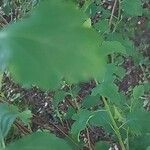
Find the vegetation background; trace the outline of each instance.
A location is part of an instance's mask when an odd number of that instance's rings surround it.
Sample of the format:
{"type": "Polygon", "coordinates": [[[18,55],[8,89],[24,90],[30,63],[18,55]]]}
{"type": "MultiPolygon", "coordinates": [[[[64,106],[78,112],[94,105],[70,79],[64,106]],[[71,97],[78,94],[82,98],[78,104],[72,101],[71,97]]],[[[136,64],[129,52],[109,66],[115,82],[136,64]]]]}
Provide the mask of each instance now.
{"type": "Polygon", "coordinates": [[[149,62],[150,56],[150,0],[74,0],[71,2],[68,0],[52,0],[48,1],[44,0],[0,0],[0,70],[0,149],[5,150],[33,150],[37,149],[42,150],[77,149],[98,150],[118,149],[121,150],[150,150],[150,88],[149,84],[150,76],[150,66],[149,62]],[[39,53],[33,51],[37,49],[39,53]],[[51,51],[54,47],[55,51],[51,51]],[[9,60],[8,53],[11,59],[9,60]]]}

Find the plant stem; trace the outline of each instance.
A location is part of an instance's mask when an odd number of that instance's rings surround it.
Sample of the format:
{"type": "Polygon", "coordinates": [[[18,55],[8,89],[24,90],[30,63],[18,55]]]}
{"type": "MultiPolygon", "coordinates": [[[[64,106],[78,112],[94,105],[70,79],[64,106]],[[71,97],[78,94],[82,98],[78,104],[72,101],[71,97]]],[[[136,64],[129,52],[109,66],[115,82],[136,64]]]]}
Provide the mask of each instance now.
{"type": "Polygon", "coordinates": [[[88,144],[90,150],[92,150],[92,147],[90,138],[89,131],[88,127],[86,127],[87,134],[88,144]]]}
{"type": "Polygon", "coordinates": [[[57,107],[56,109],[56,113],[62,125],[63,127],[64,125],[63,120],[57,107]]]}
{"type": "Polygon", "coordinates": [[[5,142],[3,137],[1,140],[1,145],[4,150],[6,146],[5,147],[5,142]]]}
{"type": "Polygon", "coordinates": [[[127,150],[129,150],[129,128],[128,126],[127,133],[127,150]]]}
{"type": "Polygon", "coordinates": [[[115,10],[117,4],[117,0],[115,0],[112,10],[111,17],[110,15],[109,25],[111,29],[111,27],[113,18],[115,10]]]}
{"type": "Polygon", "coordinates": [[[8,23],[6,19],[4,18],[2,14],[0,14],[0,18],[1,18],[5,25],[8,25],[8,23]]]}
{"type": "Polygon", "coordinates": [[[108,103],[105,98],[106,97],[102,97],[103,103],[104,101],[105,108],[107,111],[111,120],[114,130],[119,141],[120,147],[121,145],[121,150],[126,150],[125,146],[122,139],[119,129],[114,119],[112,114],[108,103]]]}
{"type": "Polygon", "coordinates": [[[71,87],[70,88],[70,93],[69,93],[71,96],[75,104],[76,110],[79,110],[80,108],[77,101],[76,97],[73,95],[71,87]]]}

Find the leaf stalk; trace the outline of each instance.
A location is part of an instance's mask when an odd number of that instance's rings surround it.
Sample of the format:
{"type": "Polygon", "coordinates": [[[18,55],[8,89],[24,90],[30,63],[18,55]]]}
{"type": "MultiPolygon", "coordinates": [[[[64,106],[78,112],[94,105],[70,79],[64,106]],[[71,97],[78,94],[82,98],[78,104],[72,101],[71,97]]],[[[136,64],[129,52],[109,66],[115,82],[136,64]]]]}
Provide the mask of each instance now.
{"type": "Polygon", "coordinates": [[[126,150],[125,146],[122,139],[121,134],[117,125],[115,121],[111,111],[108,103],[106,99],[104,99],[106,98],[102,96],[102,99],[104,103],[106,111],[107,111],[112,123],[113,127],[114,130],[117,137],[122,150],[126,150]]]}

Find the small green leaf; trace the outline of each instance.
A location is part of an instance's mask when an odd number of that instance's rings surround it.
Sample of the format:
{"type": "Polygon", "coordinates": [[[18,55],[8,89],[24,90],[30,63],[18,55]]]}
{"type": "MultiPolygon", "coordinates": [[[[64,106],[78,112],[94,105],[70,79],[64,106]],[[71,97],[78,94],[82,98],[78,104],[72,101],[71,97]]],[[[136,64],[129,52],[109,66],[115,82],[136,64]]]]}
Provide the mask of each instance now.
{"type": "Polygon", "coordinates": [[[120,34],[115,32],[116,33],[110,33],[107,38],[108,38],[109,41],[117,41],[121,43],[125,48],[126,49],[126,53],[130,56],[134,56],[136,51],[135,52],[135,47],[133,41],[129,40],[129,38],[125,36],[124,38],[124,36],[120,34]]]}
{"type": "Polygon", "coordinates": [[[16,106],[7,104],[0,104],[0,136],[1,134],[0,138],[5,138],[9,131],[12,125],[17,117],[18,113],[19,115],[18,108],[16,106]]]}
{"type": "Polygon", "coordinates": [[[122,7],[126,15],[133,16],[141,16],[142,14],[142,1],[140,0],[124,0],[122,3],[122,7]]]}
{"type": "Polygon", "coordinates": [[[96,86],[92,91],[92,94],[93,96],[98,94],[99,95],[106,97],[111,101],[114,103],[119,104],[122,102],[122,96],[118,91],[118,87],[113,83],[105,82],[103,82],[96,86]]]}
{"type": "Polygon", "coordinates": [[[83,103],[83,107],[88,108],[90,108],[96,105],[97,105],[100,100],[100,96],[98,95],[94,96],[89,96],[84,99],[83,103]]]}
{"type": "Polygon", "coordinates": [[[101,33],[105,33],[103,32],[109,31],[109,27],[108,20],[101,20],[94,25],[94,27],[101,33]]]}
{"type": "Polygon", "coordinates": [[[7,150],[59,150],[63,148],[63,149],[67,150],[71,150],[71,148],[68,143],[64,140],[56,137],[55,135],[44,132],[36,132],[38,133],[34,133],[30,135],[26,136],[19,140],[9,145],[8,144],[7,150]]]}
{"type": "Polygon", "coordinates": [[[138,85],[140,86],[136,86],[133,90],[133,96],[136,100],[137,99],[144,94],[144,86],[142,85],[138,85]]]}
{"type": "Polygon", "coordinates": [[[86,20],[83,24],[83,26],[87,28],[91,28],[91,19],[90,18],[86,20]]]}
{"type": "Polygon", "coordinates": [[[100,110],[96,112],[94,116],[90,119],[89,123],[92,125],[101,127],[101,126],[109,132],[112,132],[112,129],[110,125],[111,123],[111,121],[106,110],[100,110]]]}
{"type": "Polygon", "coordinates": [[[79,142],[79,135],[81,131],[85,129],[87,124],[89,120],[93,117],[94,113],[90,111],[83,109],[82,109],[78,111],[78,113],[73,115],[72,117],[73,121],[74,119],[75,121],[72,126],[71,128],[71,132],[73,135],[77,135],[78,139],[79,142]]]}
{"type": "Polygon", "coordinates": [[[18,115],[18,116],[25,125],[28,125],[30,122],[31,117],[32,119],[32,114],[30,110],[26,110],[22,112],[18,115]]]}
{"type": "Polygon", "coordinates": [[[114,70],[114,73],[121,78],[123,78],[125,76],[126,70],[124,68],[120,67],[116,67],[116,70],[114,70]]]}
{"type": "Polygon", "coordinates": [[[107,56],[108,54],[117,53],[121,53],[126,54],[126,49],[125,48],[120,42],[116,41],[104,41],[101,46],[100,48],[103,52],[103,55],[107,56]]]}
{"type": "MultiPolygon", "coordinates": [[[[119,74],[116,72],[118,72],[117,70],[121,68],[119,67],[118,67],[113,64],[107,64],[106,67],[106,71],[104,73],[103,82],[102,82],[96,86],[96,87],[92,89],[92,94],[90,95],[94,96],[99,95],[109,98],[110,100],[111,101],[117,104],[121,104],[121,101],[122,103],[124,98],[123,94],[118,92],[118,88],[116,84],[113,83],[115,78],[114,74],[119,74]]],[[[123,71],[122,72],[123,74],[123,71]]]]}
{"type": "Polygon", "coordinates": [[[119,122],[123,122],[124,120],[124,116],[123,118],[122,112],[118,107],[114,106],[114,119],[118,120],[119,122]]]}
{"type": "Polygon", "coordinates": [[[86,6],[87,10],[86,8],[86,13],[90,16],[94,16],[96,14],[97,10],[97,6],[92,2],[90,2],[90,6],[89,4],[87,8],[86,6]]]}

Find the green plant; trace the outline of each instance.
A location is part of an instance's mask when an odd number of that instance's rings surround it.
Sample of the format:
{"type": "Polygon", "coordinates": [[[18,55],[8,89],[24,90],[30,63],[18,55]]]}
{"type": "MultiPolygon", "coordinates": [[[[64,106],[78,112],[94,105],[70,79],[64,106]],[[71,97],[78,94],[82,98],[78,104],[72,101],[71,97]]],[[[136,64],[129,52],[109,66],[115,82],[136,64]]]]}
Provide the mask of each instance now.
{"type": "MultiPolygon", "coordinates": [[[[0,34],[0,65],[3,70],[6,65],[15,81],[20,83],[25,87],[29,87],[35,85],[45,89],[54,89],[55,93],[53,105],[57,116],[62,124],[66,118],[74,120],[68,135],[64,134],[67,139],[60,139],[49,133],[41,132],[33,133],[7,146],[6,149],[10,150],[21,149],[38,149],[43,150],[48,148],[56,150],[61,148],[66,149],[82,149],[84,145],[81,137],[82,131],[86,131],[88,142],[88,149],[94,149],[89,137],[89,129],[95,125],[103,128],[109,133],[113,135],[115,143],[121,150],[138,149],[148,149],[150,145],[150,113],[144,109],[143,105],[142,96],[146,93],[145,88],[148,84],[146,75],[143,83],[133,87],[130,95],[125,95],[118,87],[116,81],[122,80],[126,73],[125,69],[121,66],[123,59],[130,56],[138,66],[146,65],[146,61],[141,62],[143,55],[135,50],[137,49],[131,39],[133,38],[136,30],[134,26],[137,22],[133,18],[137,16],[141,16],[145,11],[142,7],[143,1],[115,0],[110,10],[105,8],[103,2],[86,0],[80,11],[73,3],[56,0],[47,1],[41,2],[37,8],[30,17],[16,23],[7,26],[0,34]],[[87,81],[91,79],[95,80],[96,86],[91,90],[91,94],[86,97],[82,102],[77,102],[78,90],[69,85],[78,83],[82,81],[87,81]],[[71,98],[71,105],[65,114],[61,114],[58,108],[59,104],[64,100],[68,94],[71,98]],[[59,90],[62,82],[69,86],[69,90],[65,91],[63,89],[59,90]],[[95,20],[95,17],[100,14],[102,14],[101,20],[95,20]],[[142,144],[137,147],[139,140],[142,144]],[[97,109],[93,108],[97,105],[97,109]],[[83,12],[87,14],[86,16],[83,12]]],[[[31,110],[26,110],[20,113],[16,106],[8,104],[0,104],[1,138],[1,148],[5,149],[5,137],[16,118],[20,118],[21,121],[30,128],[29,120],[32,116],[31,110]],[[14,109],[8,109],[9,106],[14,109]]],[[[95,149],[108,149],[112,146],[106,141],[96,143],[95,149]]]]}

